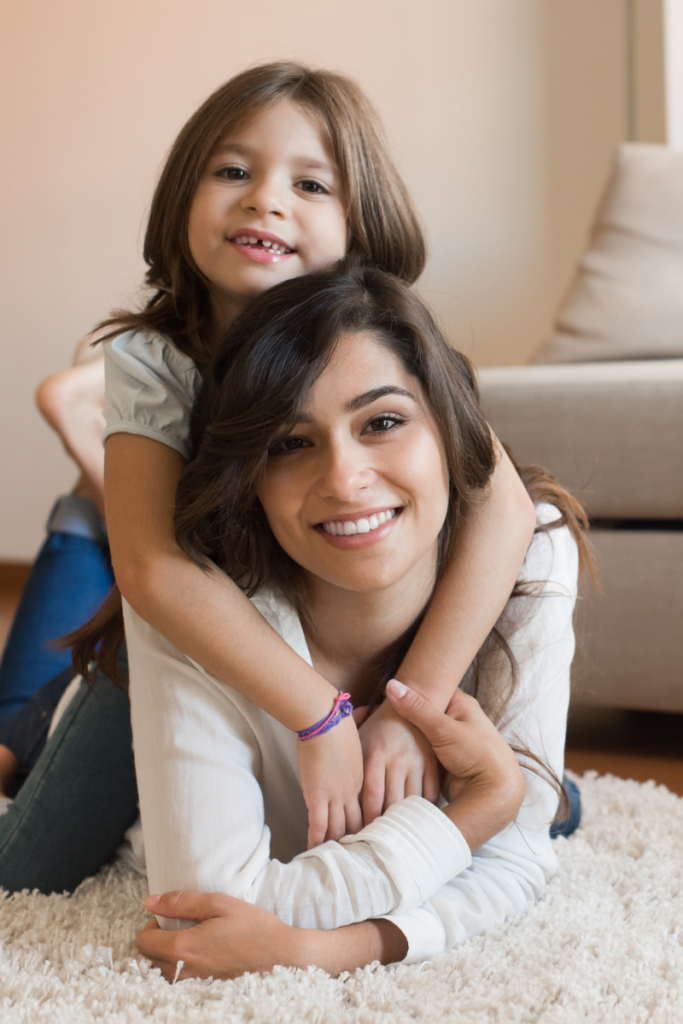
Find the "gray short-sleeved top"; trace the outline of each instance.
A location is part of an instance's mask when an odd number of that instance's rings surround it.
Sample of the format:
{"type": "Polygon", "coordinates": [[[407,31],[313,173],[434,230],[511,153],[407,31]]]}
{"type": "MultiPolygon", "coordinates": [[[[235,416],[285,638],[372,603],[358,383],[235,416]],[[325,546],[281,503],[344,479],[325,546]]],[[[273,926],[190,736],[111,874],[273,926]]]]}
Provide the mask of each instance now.
{"type": "Polygon", "coordinates": [[[201,385],[201,377],[198,367],[191,358],[184,354],[165,336],[149,331],[129,331],[104,344],[105,364],[105,400],[104,415],[106,423],[103,440],[118,432],[126,432],[148,437],[166,444],[188,459],[190,455],[189,431],[191,414],[195,399],[201,385]]]}

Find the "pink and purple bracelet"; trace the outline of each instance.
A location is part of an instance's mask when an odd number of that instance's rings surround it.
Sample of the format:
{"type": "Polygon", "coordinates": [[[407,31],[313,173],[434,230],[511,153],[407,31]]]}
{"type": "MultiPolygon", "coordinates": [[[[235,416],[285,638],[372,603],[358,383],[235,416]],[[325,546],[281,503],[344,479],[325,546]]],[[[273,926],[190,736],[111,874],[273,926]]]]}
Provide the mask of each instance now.
{"type": "Polygon", "coordinates": [[[298,738],[303,741],[325,733],[336,725],[344,718],[349,716],[353,710],[353,705],[350,699],[350,694],[346,693],[340,692],[335,700],[333,707],[330,713],[318,722],[306,729],[297,732],[298,738]]]}

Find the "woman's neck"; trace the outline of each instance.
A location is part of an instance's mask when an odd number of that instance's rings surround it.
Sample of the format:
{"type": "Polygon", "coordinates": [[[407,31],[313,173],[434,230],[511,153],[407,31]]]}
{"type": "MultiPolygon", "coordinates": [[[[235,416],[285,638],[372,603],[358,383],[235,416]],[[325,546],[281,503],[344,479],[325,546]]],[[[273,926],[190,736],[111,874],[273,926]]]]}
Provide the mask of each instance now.
{"type": "Polygon", "coordinates": [[[399,582],[381,590],[365,592],[347,590],[316,577],[312,582],[313,592],[304,629],[314,667],[338,689],[350,692],[356,706],[367,704],[378,683],[378,672],[395,644],[422,613],[432,593],[435,578],[436,556],[435,552],[420,562],[399,582]]]}

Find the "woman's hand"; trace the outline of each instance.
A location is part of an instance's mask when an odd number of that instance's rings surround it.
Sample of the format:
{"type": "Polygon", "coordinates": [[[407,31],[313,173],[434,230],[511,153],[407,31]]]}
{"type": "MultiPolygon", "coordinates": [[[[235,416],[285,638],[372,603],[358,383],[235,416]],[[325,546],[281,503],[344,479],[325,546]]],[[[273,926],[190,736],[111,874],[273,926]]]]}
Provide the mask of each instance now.
{"type": "Polygon", "coordinates": [[[439,768],[431,746],[422,732],[396,712],[389,701],[385,701],[360,725],[360,738],[364,760],[364,776],[362,796],[363,823],[369,824],[396,802],[410,795],[422,796],[435,803],[439,795],[439,768]]]}
{"type": "Polygon", "coordinates": [[[346,834],[354,834],[364,826],[358,797],[363,784],[363,757],[357,728],[354,720],[350,715],[324,734],[296,743],[301,786],[308,811],[309,826],[307,848],[311,849],[328,840],[338,840],[346,834]]]}
{"type": "Polygon", "coordinates": [[[170,981],[197,977],[232,978],[247,972],[269,972],[275,965],[304,966],[299,950],[300,930],[286,925],[270,912],[238,899],[221,893],[208,894],[188,891],[175,891],[159,896],[150,896],[144,902],[147,910],[160,916],[199,922],[195,927],[177,930],[162,930],[155,919],[150,920],[137,937],[138,950],[170,981]]]}
{"type": "Polygon", "coordinates": [[[138,950],[171,981],[200,977],[232,978],[248,972],[267,972],[277,965],[303,968],[315,965],[333,974],[356,969],[377,960],[385,964],[398,962],[405,958],[408,948],[404,934],[388,920],[368,921],[328,931],[296,928],[286,925],[271,913],[238,899],[219,893],[208,894],[178,891],[149,897],[144,901],[147,910],[160,916],[200,922],[193,927],[180,930],[162,930],[153,918],[139,934],[137,940],[138,950]]]}
{"type": "Polygon", "coordinates": [[[421,730],[431,745],[437,758],[451,776],[447,784],[447,796],[451,803],[443,810],[459,829],[473,851],[508,825],[515,817],[523,800],[525,789],[523,776],[515,755],[493,724],[484,713],[477,701],[460,690],[456,691],[445,714],[420,695],[395,679],[387,685],[387,695],[397,713],[421,730]]]}

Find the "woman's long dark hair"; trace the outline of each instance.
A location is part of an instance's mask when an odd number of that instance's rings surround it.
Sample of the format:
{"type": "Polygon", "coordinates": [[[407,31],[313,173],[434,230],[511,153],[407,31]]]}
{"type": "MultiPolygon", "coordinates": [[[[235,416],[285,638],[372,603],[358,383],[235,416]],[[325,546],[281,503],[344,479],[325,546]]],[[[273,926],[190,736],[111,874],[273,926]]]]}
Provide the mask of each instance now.
{"type": "MultiPolygon", "coordinates": [[[[213,563],[223,570],[250,596],[265,586],[279,591],[306,615],[306,576],[300,568],[276,542],[256,494],[272,447],[295,423],[310,387],[326,367],[342,334],[366,332],[388,346],[419,384],[428,400],[442,437],[449,474],[449,504],[440,537],[437,580],[445,565],[464,514],[483,498],[497,461],[492,436],[480,409],[474,371],[467,358],[450,347],[425,305],[401,280],[351,257],[335,268],[282,283],[257,298],[234,322],[207,366],[194,412],[191,431],[193,456],[181,475],[176,494],[175,525],[178,544],[193,562],[206,569],[213,563]]],[[[123,638],[120,599],[115,592],[97,617],[75,635],[74,665],[87,678],[90,661],[97,660],[107,675],[114,676],[117,650],[123,638]]],[[[586,518],[579,504],[542,468],[532,467],[518,470],[534,502],[554,503],[561,516],[542,530],[568,525],[584,562],[588,559],[585,538],[586,518]]],[[[507,638],[495,629],[482,651],[474,682],[495,650],[508,658],[510,686],[487,700],[485,710],[499,725],[516,688],[516,669],[507,638]]],[[[377,698],[399,665],[419,626],[420,617],[387,654],[378,682],[377,698]]],[[[546,773],[550,771],[528,751],[518,750],[546,773]]],[[[530,595],[529,584],[514,589],[513,596],[530,595]]]]}

